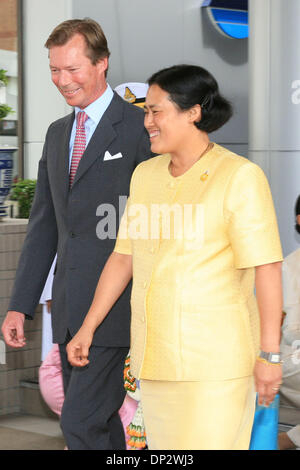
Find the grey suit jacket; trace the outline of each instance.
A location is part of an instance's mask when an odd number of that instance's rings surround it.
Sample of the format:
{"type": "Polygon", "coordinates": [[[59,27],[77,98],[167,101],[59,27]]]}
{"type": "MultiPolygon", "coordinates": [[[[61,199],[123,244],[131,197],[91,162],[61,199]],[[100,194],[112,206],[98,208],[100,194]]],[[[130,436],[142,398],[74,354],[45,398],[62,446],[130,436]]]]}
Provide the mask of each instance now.
{"type": "MultiPolygon", "coordinates": [[[[79,165],[71,190],[69,190],[69,140],[74,117],[74,113],[52,123],[48,130],[39,167],[37,187],[25,240],[18,267],[9,309],[19,311],[25,314],[27,318],[32,319],[56,251],[58,256],[52,295],[52,312],[53,342],[64,343],[67,331],[74,335],[80,327],[92,301],[99,276],[115,244],[115,238],[99,239],[96,233],[97,224],[101,221],[101,216],[97,215],[97,208],[102,204],[112,204],[116,210],[117,231],[119,218],[119,195],[128,195],[131,175],[137,164],[151,156],[148,136],[144,128],[142,110],[125,102],[115,93],[112,101],[102,118],[89,143],[79,165]],[[103,159],[106,151],[113,155],[122,152],[122,158],[109,160],[103,159]]],[[[93,344],[108,347],[129,347],[130,307],[130,285],[116,303],[109,314],[96,331],[93,344]]]]}

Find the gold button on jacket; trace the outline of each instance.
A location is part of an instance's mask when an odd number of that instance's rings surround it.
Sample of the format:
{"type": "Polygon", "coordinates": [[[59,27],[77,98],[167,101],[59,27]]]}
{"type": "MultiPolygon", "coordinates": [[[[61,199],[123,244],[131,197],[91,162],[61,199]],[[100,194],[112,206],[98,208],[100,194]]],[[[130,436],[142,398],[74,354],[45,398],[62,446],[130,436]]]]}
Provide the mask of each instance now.
{"type": "Polygon", "coordinates": [[[162,155],[141,163],[132,176],[130,194],[114,251],[133,255],[133,272],[131,336],[131,372],[135,377],[150,380],[184,381],[221,380],[251,375],[259,345],[259,317],[254,291],[254,267],[283,260],[275,213],[268,183],[263,172],[258,166],[214,143],[214,147],[181,176],[174,178],[169,172],[170,155],[162,155]]]}

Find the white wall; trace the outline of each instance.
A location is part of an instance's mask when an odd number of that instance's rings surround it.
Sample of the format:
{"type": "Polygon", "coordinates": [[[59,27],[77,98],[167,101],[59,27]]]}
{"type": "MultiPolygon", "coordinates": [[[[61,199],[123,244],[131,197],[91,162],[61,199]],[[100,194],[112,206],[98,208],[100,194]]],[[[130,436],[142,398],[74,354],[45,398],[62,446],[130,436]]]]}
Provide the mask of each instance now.
{"type": "Polygon", "coordinates": [[[207,16],[206,10],[200,8],[204,0],[73,0],[73,18],[82,18],[89,16],[100,23],[107,37],[111,52],[110,67],[108,77],[110,83],[113,87],[125,81],[145,81],[153,73],[161,68],[180,63],[195,63],[208,69],[216,78],[224,95],[232,101],[235,107],[235,115],[229,123],[211,137],[216,140],[247,156],[248,130],[248,41],[230,39],[223,36],[214,28],[207,16]]]}
{"type": "Polygon", "coordinates": [[[47,53],[44,44],[51,30],[60,22],[70,18],[78,18],[91,17],[101,24],[108,39],[111,55],[108,79],[112,87],[126,81],[145,81],[154,72],[161,68],[178,63],[193,63],[201,65],[213,73],[218,81],[222,92],[234,103],[235,114],[231,121],[222,129],[213,135],[212,139],[246,156],[248,147],[248,41],[228,39],[217,32],[210,22],[204,10],[200,8],[203,0],[124,0],[24,0],[24,49],[25,89],[25,177],[35,177],[45,135],[48,125],[54,120],[69,112],[68,107],[51,82],[48,65],[47,53]]]}
{"type": "Polygon", "coordinates": [[[300,5],[299,0],[290,0],[286,2],[279,0],[250,0],[249,4],[250,12],[250,30],[249,67],[251,74],[250,79],[249,102],[249,158],[260,165],[265,170],[270,183],[277,214],[284,256],[299,248],[300,244],[300,235],[294,230],[295,220],[294,208],[296,200],[300,192],[300,135],[299,130],[300,124],[299,75],[300,53],[299,45],[300,35],[299,25],[300,5]]]}
{"type": "Polygon", "coordinates": [[[24,69],[24,141],[24,172],[25,178],[36,178],[38,163],[41,156],[44,139],[49,124],[69,112],[69,108],[52,83],[50,77],[48,61],[48,52],[44,45],[49,35],[56,25],[63,21],[72,17],[72,0],[24,0],[23,17],[24,30],[23,45],[24,55],[23,59],[24,69]]]}

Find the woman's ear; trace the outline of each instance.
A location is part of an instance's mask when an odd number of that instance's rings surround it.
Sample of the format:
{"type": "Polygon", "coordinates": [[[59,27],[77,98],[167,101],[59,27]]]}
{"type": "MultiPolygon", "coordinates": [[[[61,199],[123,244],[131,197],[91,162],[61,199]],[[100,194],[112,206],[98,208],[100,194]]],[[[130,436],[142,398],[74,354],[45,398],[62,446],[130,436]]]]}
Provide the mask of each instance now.
{"type": "Polygon", "coordinates": [[[200,122],[202,114],[201,110],[201,106],[198,104],[189,109],[189,118],[191,123],[198,122],[200,122]]]}

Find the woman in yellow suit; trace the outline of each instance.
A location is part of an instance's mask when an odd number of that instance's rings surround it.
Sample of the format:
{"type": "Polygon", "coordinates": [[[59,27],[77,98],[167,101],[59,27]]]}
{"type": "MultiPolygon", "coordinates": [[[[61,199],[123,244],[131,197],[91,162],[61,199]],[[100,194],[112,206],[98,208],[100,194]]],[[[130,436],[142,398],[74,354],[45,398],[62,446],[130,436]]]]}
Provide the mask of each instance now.
{"type": "Polygon", "coordinates": [[[210,141],[207,134],[222,126],[231,117],[231,106],[219,93],[217,82],[205,69],[196,66],[180,65],[159,71],[151,77],[145,107],[145,125],[149,133],[152,151],[160,155],[138,165],[133,175],[127,208],[122,220],[115,249],[102,272],[92,305],[80,330],[68,345],[68,356],[72,366],[88,365],[88,353],[95,329],[101,323],[132,277],[131,374],[140,380],[142,402],[148,445],[152,449],[248,449],[255,407],[255,389],[259,395],[259,401],[270,404],[281,384],[281,368],[279,360],[280,329],[282,305],[281,292],[281,248],[270,189],[261,169],[249,161],[210,141]]]}

